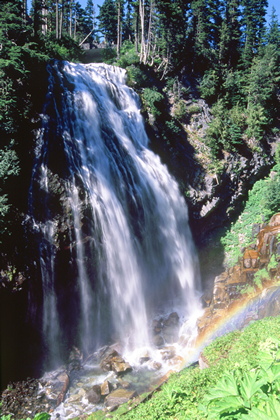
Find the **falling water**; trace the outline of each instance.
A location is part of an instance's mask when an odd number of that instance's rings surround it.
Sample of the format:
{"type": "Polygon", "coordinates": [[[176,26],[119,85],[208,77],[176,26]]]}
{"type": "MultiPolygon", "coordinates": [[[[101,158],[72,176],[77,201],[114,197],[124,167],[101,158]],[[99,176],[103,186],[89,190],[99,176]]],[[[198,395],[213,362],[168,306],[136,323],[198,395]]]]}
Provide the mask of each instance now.
{"type": "Polygon", "coordinates": [[[149,324],[159,314],[176,310],[188,318],[198,306],[196,290],[199,286],[199,277],[196,270],[196,259],[188,223],[188,210],[176,183],[158,157],[148,149],[148,140],[140,112],[139,99],[135,92],[125,85],[125,70],[103,64],[86,65],[56,62],[49,67],[49,88],[42,120],[42,127],[38,134],[35,162],[30,190],[30,217],[39,240],[38,263],[42,279],[41,293],[42,307],[41,317],[46,346],[52,356],[59,354],[63,346],[77,345],[85,352],[104,344],[119,340],[129,350],[150,344],[149,324]]]}

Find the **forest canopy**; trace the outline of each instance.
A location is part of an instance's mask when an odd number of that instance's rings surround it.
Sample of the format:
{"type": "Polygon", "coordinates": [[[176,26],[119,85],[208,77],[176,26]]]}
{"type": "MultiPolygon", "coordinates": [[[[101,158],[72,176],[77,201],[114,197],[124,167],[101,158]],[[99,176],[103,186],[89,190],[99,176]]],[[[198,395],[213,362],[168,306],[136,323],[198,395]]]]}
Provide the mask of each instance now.
{"type": "Polygon", "coordinates": [[[154,115],[155,120],[160,120],[167,92],[173,91],[176,111],[171,120],[167,120],[161,135],[164,141],[180,132],[180,125],[185,117],[186,109],[183,101],[190,93],[204,99],[211,107],[212,118],[203,140],[210,149],[213,159],[219,160],[222,152],[243,152],[248,143],[257,149],[265,136],[279,132],[280,47],[280,31],[278,19],[274,9],[267,24],[266,17],[268,4],[266,0],[105,0],[102,6],[95,7],[93,0],[88,0],[85,9],[76,0],[33,0],[31,9],[27,10],[27,0],[2,0],[0,18],[0,139],[0,243],[5,243],[5,254],[11,242],[11,249],[15,250],[13,230],[18,232],[17,223],[21,225],[21,216],[26,210],[27,200],[20,191],[26,191],[29,176],[28,161],[31,154],[33,133],[36,128],[35,117],[40,111],[46,88],[46,63],[53,58],[61,59],[80,60],[82,55],[81,45],[86,42],[94,48],[103,47],[104,55],[119,65],[126,68],[134,86],[140,89],[145,109],[154,115]]]}

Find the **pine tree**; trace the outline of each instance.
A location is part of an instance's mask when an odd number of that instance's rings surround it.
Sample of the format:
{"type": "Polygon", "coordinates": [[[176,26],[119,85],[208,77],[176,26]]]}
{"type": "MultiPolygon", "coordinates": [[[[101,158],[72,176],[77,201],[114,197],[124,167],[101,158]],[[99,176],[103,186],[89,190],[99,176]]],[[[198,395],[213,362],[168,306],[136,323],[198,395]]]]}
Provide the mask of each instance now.
{"type": "Polygon", "coordinates": [[[269,27],[267,35],[267,39],[268,43],[276,45],[279,47],[280,47],[280,26],[276,12],[275,8],[273,6],[272,11],[272,13],[270,19],[269,27]]]}
{"type": "Polygon", "coordinates": [[[117,31],[118,17],[116,3],[112,0],[105,0],[102,6],[99,6],[99,17],[98,15],[99,23],[99,29],[101,33],[102,33],[104,37],[106,42],[110,44],[112,43],[117,44],[117,31]]]}
{"type": "Polygon", "coordinates": [[[268,0],[242,0],[241,4],[242,6],[242,34],[243,32],[242,41],[242,58],[245,68],[249,66],[253,58],[258,52],[264,38],[266,19],[265,21],[266,12],[268,5],[268,0]]]}
{"type": "Polygon", "coordinates": [[[227,68],[232,68],[236,66],[238,62],[240,55],[240,42],[241,34],[240,15],[241,17],[240,2],[242,0],[226,0],[225,5],[225,9],[224,16],[221,27],[219,49],[219,61],[222,65],[226,65],[227,68]]]}

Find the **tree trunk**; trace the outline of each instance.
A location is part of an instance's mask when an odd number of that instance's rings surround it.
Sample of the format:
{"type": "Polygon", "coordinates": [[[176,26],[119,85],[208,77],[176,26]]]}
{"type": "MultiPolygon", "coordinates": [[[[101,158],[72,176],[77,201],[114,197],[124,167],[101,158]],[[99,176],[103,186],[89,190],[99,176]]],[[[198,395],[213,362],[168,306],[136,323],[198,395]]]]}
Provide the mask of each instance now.
{"type": "Polygon", "coordinates": [[[72,37],[72,14],[73,0],[70,0],[70,12],[69,21],[70,19],[69,24],[69,36],[72,37]]]}
{"type": "Polygon", "coordinates": [[[60,12],[59,27],[59,39],[63,38],[62,37],[63,22],[64,16],[64,0],[61,0],[61,8],[60,12]]]}
{"type": "Polygon", "coordinates": [[[43,35],[46,35],[48,30],[48,25],[47,21],[48,17],[48,12],[46,4],[46,0],[43,0],[42,3],[42,31],[43,35]]]}
{"type": "Polygon", "coordinates": [[[117,57],[118,59],[120,54],[121,40],[122,35],[121,26],[121,0],[118,0],[117,7],[118,12],[117,27],[117,57]]]}
{"type": "Polygon", "coordinates": [[[56,37],[58,40],[59,36],[59,13],[58,0],[56,0],[56,37]]]}
{"type": "Polygon", "coordinates": [[[141,34],[141,38],[140,57],[140,62],[144,63],[145,51],[145,11],[144,2],[143,0],[139,0],[139,14],[140,18],[141,34]]]}
{"type": "Polygon", "coordinates": [[[23,0],[23,13],[22,18],[25,25],[27,22],[27,0],[23,0]]]}

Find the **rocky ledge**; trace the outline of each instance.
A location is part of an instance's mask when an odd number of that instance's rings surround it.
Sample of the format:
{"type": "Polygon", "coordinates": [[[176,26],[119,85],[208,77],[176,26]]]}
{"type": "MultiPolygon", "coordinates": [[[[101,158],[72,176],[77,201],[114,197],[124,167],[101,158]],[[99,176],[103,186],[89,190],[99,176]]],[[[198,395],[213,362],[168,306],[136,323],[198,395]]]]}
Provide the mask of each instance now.
{"type": "Polygon", "coordinates": [[[273,216],[268,224],[259,226],[259,231],[256,242],[243,250],[243,254],[238,263],[234,267],[230,268],[215,278],[212,296],[205,295],[204,299],[206,307],[203,315],[198,321],[199,335],[200,339],[207,334],[228,316],[237,309],[245,305],[249,308],[250,302],[254,302],[258,301],[257,310],[247,311],[242,320],[238,328],[242,328],[251,321],[256,319],[260,319],[266,316],[277,315],[280,311],[279,305],[266,305],[262,304],[262,299],[268,292],[272,293],[280,279],[280,213],[273,216]]]}

